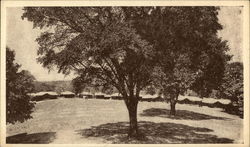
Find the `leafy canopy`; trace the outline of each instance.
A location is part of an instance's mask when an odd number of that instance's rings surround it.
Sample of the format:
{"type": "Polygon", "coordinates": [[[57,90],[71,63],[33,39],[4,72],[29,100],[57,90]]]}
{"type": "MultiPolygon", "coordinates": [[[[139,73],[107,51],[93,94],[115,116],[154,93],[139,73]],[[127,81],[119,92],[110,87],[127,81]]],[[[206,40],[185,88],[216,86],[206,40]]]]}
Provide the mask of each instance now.
{"type": "Polygon", "coordinates": [[[227,64],[225,72],[224,71],[223,83],[220,88],[221,88],[222,96],[223,97],[227,98],[232,100],[232,102],[236,102],[238,103],[243,100],[243,64],[239,62],[233,62],[228,64],[227,64]]]}
{"type": "Polygon", "coordinates": [[[82,8],[78,7],[55,7],[49,8],[43,7],[29,8],[24,8],[23,17],[34,23],[34,27],[39,27],[45,30],[37,40],[40,46],[38,52],[39,56],[38,60],[44,67],[51,68],[55,66],[62,72],[66,74],[73,70],[78,74],[77,78],[90,79],[91,83],[98,85],[111,85],[116,87],[124,96],[138,94],[140,90],[150,84],[153,75],[154,84],[161,88],[166,93],[172,93],[177,96],[180,93],[184,93],[187,89],[191,89],[203,96],[211,92],[211,89],[217,89],[223,76],[224,65],[230,58],[226,53],[228,49],[227,43],[217,36],[217,31],[222,29],[217,17],[219,8],[215,7],[86,7],[82,8]]]}
{"type": "Polygon", "coordinates": [[[117,88],[124,97],[138,95],[140,90],[148,84],[150,80],[149,76],[152,68],[151,56],[153,55],[152,46],[145,40],[140,37],[132,26],[130,22],[125,21],[125,15],[121,7],[50,7],[33,7],[35,8],[27,7],[24,10],[23,18],[27,18],[28,20],[33,22],[35,28],[38,27],[45,31],[36,39],[39,45],[38,54],[39,56],[38,61],[43,64],[43,66],[50,69],[55,66],[57,67],[59,72],[67,74],[71,71],[77,72],[78,78],[83,78],[84,82],[89,80],[93,83],[99,85],[111,85],[117,88]]]}
{"type": "Polygon", "coordinates": [[[213,89],[217,89],[222,80],[225,63],[231,58],[226,53],[229,49],[226,42],[217,36],[217,31],[223,28],[218,22],[218,18],[217,17],[219,8],[215,7],[131,7],[127,8],[123,8],[128,22],[131,22],[141,36],[154,46],[156,57],[157,66],[154,69],[154,85],[156,85],[163,90],[165,94],[170,94],[175,97],[180,93],[184,93],[187,89],[191,89],[197,92],[203,96],[208,93],[213,89]]]}

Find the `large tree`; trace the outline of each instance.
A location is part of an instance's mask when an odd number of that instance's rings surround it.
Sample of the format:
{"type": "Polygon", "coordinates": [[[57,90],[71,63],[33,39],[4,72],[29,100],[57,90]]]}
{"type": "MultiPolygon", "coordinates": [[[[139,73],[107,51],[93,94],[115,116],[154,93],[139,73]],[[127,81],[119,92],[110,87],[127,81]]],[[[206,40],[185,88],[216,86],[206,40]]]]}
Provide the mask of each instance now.
{"type": "Polygon", "coordinates": [[[22,122],[27,119],[31,118],[32,109],[34,106],[34,102],[33,104],[30,100],[31,98],[27,95],[34,90],[34,87],[33,82],[35,78],[28,71],[24,70],[20,71],[20,65],[14,62],[15,58],[15,52],[11,50],[7,47],[6,50],[6,119],[7,123],[13,123],[18,122],[16,121],[22,122]]]}
{"type": "Polygon", "coordinates": [[[222,80],[225,63],[231,58],[226,53],[228,49],[227,43],[217,36],[217,31],[223,28],[219,23],[217,17],[219,8],[215,7],[141,7],[127,8],[123,8],[126,15],[126,19],[131,22],[141,36],[146,40],[153,45],[157,56],[156,60],[157,64],[154,69],[154,84],[162,90],[170,101],[171,109],[170,113],[174,115],[175,113],[175,106],[177,102],[179,94],[183,94],[187,89],[191,89],[199,93],[201,97],[206,96],[213,89],[217,89],[222,80]]]}
{"type": "Polygon", "coordinates": [[[125,16],[121,8],[117,7],[33,7],[26,7],[22,17],[27,19],[33,22],[35,28],[39,28],[43,29],[43,33],[36,39],[39,45],[38,54],[39,55],[38,60],[45,67],[50,68],[57,67],[59,72],[67,74],[71,71],[73,71],[79,75],[79,79],[84,79],[84,81],[91,81],[90,83],[107,86],[114,86],[122,94],[129,113],[130,126],[128,136],[131,137],[138,137],[137,114],[137,108],[140,92],[149,82],[153,62],[150,61],[153,54],[151,45],[140,37],[132,26],[130,22],[125,21],[125,16]]]}

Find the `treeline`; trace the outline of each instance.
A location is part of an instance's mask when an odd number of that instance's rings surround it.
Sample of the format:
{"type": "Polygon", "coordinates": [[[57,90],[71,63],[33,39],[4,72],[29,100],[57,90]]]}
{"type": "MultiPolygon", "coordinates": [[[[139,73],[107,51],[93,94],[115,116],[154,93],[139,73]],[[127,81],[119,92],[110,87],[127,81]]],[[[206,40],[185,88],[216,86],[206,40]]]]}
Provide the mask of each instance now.
{"type": "Polygon", "coordinates": [[[34,81],[34,92],[49,91],[54,91],[59,93],[63,91],[73,91],[73,87],[72,86],[71,81],[34,81]]]}
{"type": "MultiPolygon", "coordinates": [[[[81,90],[79,85],[74,85],[74,82],[70,81],[34,81],[34,90],[33,92],[49,91],[53,91],[59,93],[63,92],[64,91],[70,91],[76,93],[74,94],[78,94],[84,91],[87,92],[102,92],[108,94],[110,94],[118,92],[115,88],[111,87],[103,87],[105,86],[94,87],[90,85],[85,84],[87,85],[83,88],[81,90]]],[[[84,84],[86,83],[82,83],[80,84],[84,84]]]]}

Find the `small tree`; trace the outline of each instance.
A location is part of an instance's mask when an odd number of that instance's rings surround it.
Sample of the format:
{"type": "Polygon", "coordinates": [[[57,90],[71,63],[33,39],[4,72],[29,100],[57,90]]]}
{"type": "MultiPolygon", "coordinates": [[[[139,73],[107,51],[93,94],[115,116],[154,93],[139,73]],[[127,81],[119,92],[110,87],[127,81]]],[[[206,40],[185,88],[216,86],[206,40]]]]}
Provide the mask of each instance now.
{"type": "Polygon", "coordinates": [[[244,88],[243,83],[243,64],[239,62],[234,62],[232,63],[228,63],[226,67],[226,69],[224,73],[223,82],[220,88],[221,96],[222,97],[229,99],[230,99],[232,104],[227,108],[227,111],[236,111],[233,113],[235,113],[240,116],[243,117],[243,105],[244,107],[243,98],[243,92],[244,88]]]}
{"type": "Polygon", "coordinates": [[[87,86],[86,83],[87,85],[86,81],[83,81],[85,80],[80,77],[77,77],[72,80],[73,90],[76,95],[81,93],[86,87],[87,86]]]}
{"type": "Polygon", "coordinates": [[[7,47],[6,50],[6,117],[7,123],[13,123],[18,122],[16,121],[22,122],[27,119],[31,118],[32,108],[34,107],[34,103],[30,102],[30,98],[27,94],[33,91],[34,87],[33,82],[35,78],[29,72],[25,70],[19,71],[20,65],[16,63],[14,63],[15,57],[15,53],[7,47]]]}

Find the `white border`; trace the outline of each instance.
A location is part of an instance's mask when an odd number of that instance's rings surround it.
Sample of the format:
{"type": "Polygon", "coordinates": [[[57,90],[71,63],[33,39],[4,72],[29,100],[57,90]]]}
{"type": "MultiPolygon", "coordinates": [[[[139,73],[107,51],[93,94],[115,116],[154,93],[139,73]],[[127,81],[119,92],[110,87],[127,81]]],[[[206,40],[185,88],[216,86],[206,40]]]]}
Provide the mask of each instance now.
{"type": "Polygon", "coordinates": [[[206,147],[215,146],[238,147],[245,147],[249,146],[249,64],[249,5],[249,1],[187,1],[103,1],[95,1],[90,1],[1,1],[1,64],[1,125],[1,139],[0,141],[3,146],[11,147],[14,146],[39,146],[86,146],[139,146],[184,146],[181,144],[136,144],[132,145],[100,144],[6,144],[6,124],[5,107],[6,103],[5,96],[5,60],[6,34],[6,8],[9,7],[35,6],[243,6],[243,21],[244,19],[243,28],[243,52],[244,74],[244,127],[244,144],[185,144],[185,146],[202,146],[206,147]]]}

